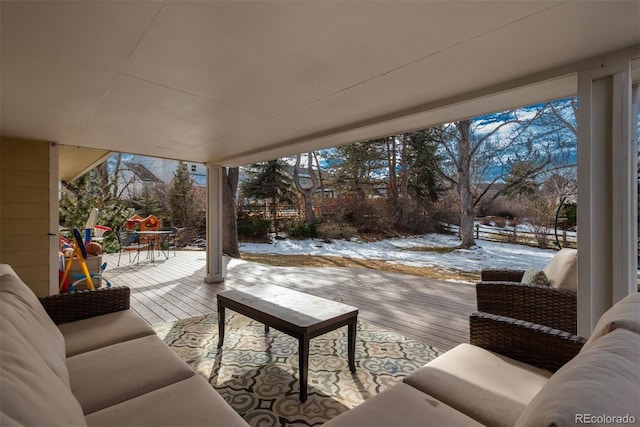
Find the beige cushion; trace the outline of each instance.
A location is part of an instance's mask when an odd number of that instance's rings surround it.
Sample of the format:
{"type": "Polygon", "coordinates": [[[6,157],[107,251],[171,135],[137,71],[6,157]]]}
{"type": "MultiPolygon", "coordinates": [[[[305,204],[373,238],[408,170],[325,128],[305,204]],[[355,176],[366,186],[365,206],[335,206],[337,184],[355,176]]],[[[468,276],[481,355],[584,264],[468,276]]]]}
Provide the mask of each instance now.
{"type": "Polygon", "coordinates": [[[584,351],[592,345],[597,339],[618,328],[626,329],[634,332],[640,334],[640,293],[636,292],[627,296],[614,305],[601,316],[587,342],[580,351],[584,351]]]}
{"type": "Polygon", "coordinates": [[[403,383],[398,383],[391,388],[367,400],[357,407],[346,412],[324,424],[323,427],[387,427],[392,426],[413,427],[422,427],[426,425],[437,426],[481,426],[478,422],[455,410],[432,397],[419,391],[414,388],[403,383]]]}
{"type": "Polygon", "coordinates": [[[58,325],[58,327],[64,337],[66,345],[66,353],[68,357],[107,346],[113,344],[155,334],[155,331],[139,316],[131,310],[123,310],[117,312],[111,313],[82,320],[58,325]]]}
{"type": "Polygon", "coordinates": [[[203,377],[197,375],[190,378],[93,413],[87,416],[87,425],[92,426],[176,426],[221,426],[228,427],[248,425],[224,400],[203,377]]]}
{"type": "Polygon", "coordinates": [[[79,426],[86,425],[82,411],[79,404],[72,394],[67,384],[56,375],[44,359],[50,355],[39,353],[15,327],[8,328],[8,323],[2,320],[0,327],[0,408],[1,413],[0,422],[1,426],[18,424],[29,426],[79,426]]]}
{"type": "Polygon", "coordinates": [[[551,373],[469,344],[461,344],[438,357],[406,378],[404,382],[432,396],[442,402],[486,425],[497,426],[513,426],[525,408],[547,381],[551,373]]]}
{"type": "Polygon", "coordinates": [[[521,280],[521,283],[527,284],[542,285],[547,286],[549,285],[549,281],[544,271],[532,268],[525,271],[521,280]]]}
{"type": "Polygon", "coordinates": [[[0,320],[8,328],[15,328],[17,333],[26,338],[27,345],[43,356],[45,362],[64,383],[69,387],[69,377],[65,362],[65,345],[62,335],[48,315],[34,293],[10,269],[4,268],[3,271],[9,271],[0,277],[0,320]]]}
{"type": "MultiPolygon", "coordinates": [[[[640,419],[639,403],[640,399],[640,335],[623,329],[617,329],[600,338],[586,351],[582,352],[556,372],[523,413],[516,426],[566,426],[580,424],[596,424],[592,422],[584,422],[586,414],[593,416],[633,416],[636,421],[640,419]]],[[[624,423],[604,420],[597,425],[622,425],[624,423]]]]}
{"type": "Polygon", "coordinates": [[[73,356],[66,360],[71,380],[71,390],[78,400],[85,415],[183,380],[194,375],[194,371],[186,364],[157,336],[153,335],[116,344],[73,356]]]}
{"type": "Polygon", "coordinates": [[[550,286],[561,289],[577,290],[577,250],[575,249],[563,248],[555,255],[543,270],[549,280],[550,286]]]}

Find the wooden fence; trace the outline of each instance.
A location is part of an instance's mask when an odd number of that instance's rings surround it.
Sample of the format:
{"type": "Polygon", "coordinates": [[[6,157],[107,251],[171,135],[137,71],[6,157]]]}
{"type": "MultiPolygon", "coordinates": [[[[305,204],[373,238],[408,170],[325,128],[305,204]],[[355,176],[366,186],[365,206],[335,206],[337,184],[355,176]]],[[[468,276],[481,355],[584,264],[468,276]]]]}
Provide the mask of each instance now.
{"type": "MultiPolygon", "coordinates": [[[[475,226],[475,239],[507,243],[520,244],[537,247],[541,246],[539,240],[546,240],[548,248],[557,247],[555,232],[539,233],[516,227],[502,228],[477,224],[475,226]]],[[[576,234],[565,230],[558,230],[558,234],[557,239],[562,247],[577,248],[577,239],[576,234]]],[[[452,224],[443,224],[444,228],[453,234],[459,234],[459,226],[452,224]]]]}
{"type": "MultiPolygon", "coordinates": [[[[277,205],[277,215],[278,219],[284,220],[286,219],[300,221],[304,220],[304,215],[296,205],[277,205]]],[[[251,215],[260,215],[266,219],[273,219],[271,210],[269,204],[245,204],[241,206],[242,211],[251,215]]]]}

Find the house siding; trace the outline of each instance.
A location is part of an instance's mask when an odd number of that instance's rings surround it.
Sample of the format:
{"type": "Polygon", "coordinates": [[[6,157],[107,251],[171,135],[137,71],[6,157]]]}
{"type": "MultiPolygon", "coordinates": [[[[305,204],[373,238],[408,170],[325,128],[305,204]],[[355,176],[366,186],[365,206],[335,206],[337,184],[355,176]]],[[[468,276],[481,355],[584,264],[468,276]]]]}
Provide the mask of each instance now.
{"type": "Polygon", "coordinates": [[[9,264],[38,297],[49,295],[50,271],[50,238],[49,233],[51,208],[50,203],[51,188],[50,169],[50,143],[43,141],[34,141],[1,137],[0,142],[0,262],[9,264]]]}

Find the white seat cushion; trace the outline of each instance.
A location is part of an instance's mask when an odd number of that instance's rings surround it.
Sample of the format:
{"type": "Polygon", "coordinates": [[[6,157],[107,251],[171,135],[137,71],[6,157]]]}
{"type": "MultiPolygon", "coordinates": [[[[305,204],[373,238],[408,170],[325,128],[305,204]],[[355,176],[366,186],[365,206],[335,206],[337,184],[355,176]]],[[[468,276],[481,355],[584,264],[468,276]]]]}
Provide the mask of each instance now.
{"type": "Polygon", "coordinates": [[[71,382],[71,390],[80,403],[85,415],[183,380],[195,375],[194,371],[186,364],[157,336],[153,335],[112,345],[70,357],[67,361],[71,382]]]}
{"type": "Polygon", "coordinates": [[[114,344],[150,335],[155,335],[155,331],[139,316],[131,310],[122,310],[116,312],[68,323],[58,325],[58,327],[64,337],[66,346],[66,355],[68,357],[114,344]]]}
{"type": "Polygon", "coordinates": [[[224,400],[203,377],[197,375],[190,378],[93,413],[86,417],[88,425],[98,427],[125,426],[218,426],[223,427],[244,426],[248,425],[224,400]]]}
{"type": "Polygon", "coordinates": [[[404,383],[398,383],[389,389],[367,400],[357,407],[346,412],[324,424],[323,427],[387,427],[392,426],[413,427],[436,426],[481,426],[481,424],[430,396],[404,383]]]}
{"type": "Polygon", "coordinates": [[[432,396],[440,401],[486,425],[493,426],[513,426],[529,403],[546,383],[552,373],[469,344],[461,344],[443,354],[404,379],[404,382],[432,396]]]}

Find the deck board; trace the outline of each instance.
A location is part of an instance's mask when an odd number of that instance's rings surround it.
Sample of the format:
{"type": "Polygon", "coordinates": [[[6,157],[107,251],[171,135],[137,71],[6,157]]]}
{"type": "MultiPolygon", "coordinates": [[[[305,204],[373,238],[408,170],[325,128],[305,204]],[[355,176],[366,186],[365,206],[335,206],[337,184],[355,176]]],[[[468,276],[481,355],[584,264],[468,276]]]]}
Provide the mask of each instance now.
{"type": "Polygon", "coordinates": [[[216,296],[218,292],[261,283],[272,283],[314,295],[339,301],[359,308],[359,318],[380,327],[433,346],[444,351],[460,343],[467,342],[469,333],[468,320],[470,314],[476,310],[475,287],[471,284],[448,282],[421,277],[357,268],[323,267],[275,267],[239,260],[231,260],[227,267],[227,276],[223,283],[205,283],[206,267],[206,254],[202,252],[178,251],[167,259],[156,256],[154,264],[143,255],[138,266],[128,263],[125,257],[117,267],[117,254],[102,255],[109,265],[104,275],[116,286],[128,286],[132,289],[131,307],[151,325],[214,313],[217,309],[216,296]]]}

